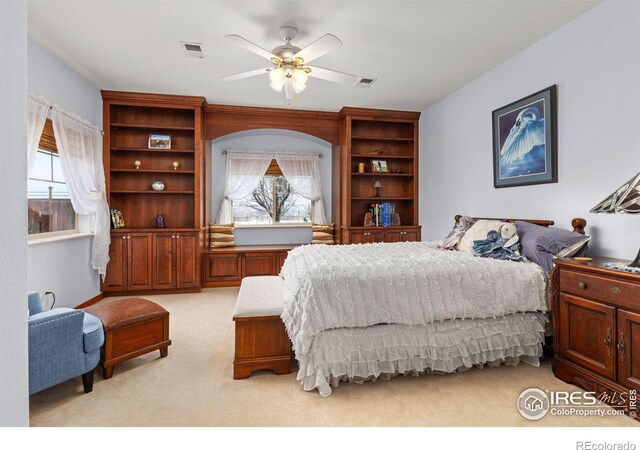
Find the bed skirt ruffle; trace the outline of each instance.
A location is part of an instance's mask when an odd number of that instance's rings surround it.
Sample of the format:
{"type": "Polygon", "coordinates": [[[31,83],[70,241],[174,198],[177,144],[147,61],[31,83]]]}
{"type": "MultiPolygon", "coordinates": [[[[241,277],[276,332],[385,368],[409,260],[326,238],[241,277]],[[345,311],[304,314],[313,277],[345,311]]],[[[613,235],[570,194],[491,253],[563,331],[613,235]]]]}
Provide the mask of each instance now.
{"type": "Polygon", "coordinates": [[[519,313],[491,319],[467,319],[444,321],[422,326],[390,325],[379,325],[363,328],[344,328],[325,331],[316,336],[307,355],[300,363],[297,377],[307,392],[317,388],[321,396],[327,396],[343,381],[359,383],[381,379],[387,380],[400,374],[417,376],[426,373],[444,373],[461,372],[476,367],[487,365],[494,367],[501,364],[516,365],[522,361],[537,366],[542,355],[542,346],[547,316],[543,313],[519,313]]]}

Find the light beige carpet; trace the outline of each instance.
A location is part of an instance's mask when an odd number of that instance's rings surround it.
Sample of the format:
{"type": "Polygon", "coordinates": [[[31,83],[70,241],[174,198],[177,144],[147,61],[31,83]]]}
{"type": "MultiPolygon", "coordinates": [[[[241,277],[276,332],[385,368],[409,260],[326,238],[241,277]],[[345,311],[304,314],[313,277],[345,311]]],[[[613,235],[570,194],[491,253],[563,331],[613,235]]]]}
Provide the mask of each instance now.
{"type": "Polygon", "coordinates": [[[234,340],[232,315],[238,288],[207,289],[201,294],[148,296],[170,311],[170,332],[172,341],[167,358],[160,359],[158,351],[116,366],[112,380],[103,380],[100,371],[96,372],[93,393],[83,394],[80,377],[31,396],[31,426],[492,426],[632,426],[638,423],[626,417],[553,417],[549,415],[536,422],[527,421],[519,415],[515,406],[518,395],[527,387],[555,390],[577,390],[553,377],[549,360],[538,368],[524,364],[514,367],[474,369],[460,374],[399,377],[386,381],[341,385],[329,398],[322,398],[315,392],[304,392],[294,375],[277,376],[269,372],[260,372],[246,380],[232,380],[232,367],[234,340]]]}

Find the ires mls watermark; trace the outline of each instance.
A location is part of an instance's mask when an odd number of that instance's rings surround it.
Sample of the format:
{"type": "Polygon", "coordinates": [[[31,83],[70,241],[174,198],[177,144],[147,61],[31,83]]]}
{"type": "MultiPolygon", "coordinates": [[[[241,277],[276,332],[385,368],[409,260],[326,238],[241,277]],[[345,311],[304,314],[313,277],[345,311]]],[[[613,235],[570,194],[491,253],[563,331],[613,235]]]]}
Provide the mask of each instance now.
{"type": "Polygon", "coordinates": [[[520,414],[528,420],[538,420],[549,414],[556,416],[611,416],[624,415],[626,407],[631,418],[637,418],[637,390],[631,390],[626,393],[608,392],[599,393],[587,391],[574,391],[576,392],[542,390],[538,388],[528,388],[521,393],[517,401],[517,407],[520,414]]]}

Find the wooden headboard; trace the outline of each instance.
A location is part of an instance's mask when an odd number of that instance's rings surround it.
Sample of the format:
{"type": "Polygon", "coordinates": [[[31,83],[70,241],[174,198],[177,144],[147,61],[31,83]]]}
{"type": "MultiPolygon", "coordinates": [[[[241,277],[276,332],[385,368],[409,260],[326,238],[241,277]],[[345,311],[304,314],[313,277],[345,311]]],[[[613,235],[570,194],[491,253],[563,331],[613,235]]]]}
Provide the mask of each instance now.
{"type": "MultiPolygon", "coordinates": [[[[505,222],[509,222],[522,221],[542,226],[547,227],[554,225],[554,221],[548,220],[527,219],[505,218],[496,218],[474,217],[474,219],[479,220],[497,220],[505,222]]],[[[585,228],[587,223],[585,219],[581,218],[573,218],[571,224],[573,231],[581,234],[585,234],[585,228]]],[[[455,224],[459,221],[462,215],[455,215],[455,224]]]]}

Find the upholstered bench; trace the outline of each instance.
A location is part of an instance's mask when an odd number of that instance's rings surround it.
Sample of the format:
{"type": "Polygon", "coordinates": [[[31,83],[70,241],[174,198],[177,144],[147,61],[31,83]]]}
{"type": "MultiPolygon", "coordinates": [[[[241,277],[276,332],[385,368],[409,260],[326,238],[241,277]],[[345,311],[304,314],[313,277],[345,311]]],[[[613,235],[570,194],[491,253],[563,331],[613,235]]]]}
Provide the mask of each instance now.
{"type": "Polygon", "coordinates": [[[100,365],[103,371],[103,378],[108,379],[112,377],[114,366],[133,358],[159,349],[161,357],[166,357],[168,353],[168,346],[172,344],[169,338],[169,312],[159,305],[146,299],[140,298],[127,298],[110,302],[104,302],[85,308],[85,311],[99,318],[103,325],[105,336],[104,344],[101,349],[100,365]]]}
{"type": "Polygon", "coordinates": [[[284,325],[280,317],[283,307],[282,279],[277,276],[259,276],[243,278],[235,309],[233,319],[235,323],[235,344],[234,379],[248,378],[255,370],[268,369],[279,375],[291,373],[291,344],[284,325]]]}

